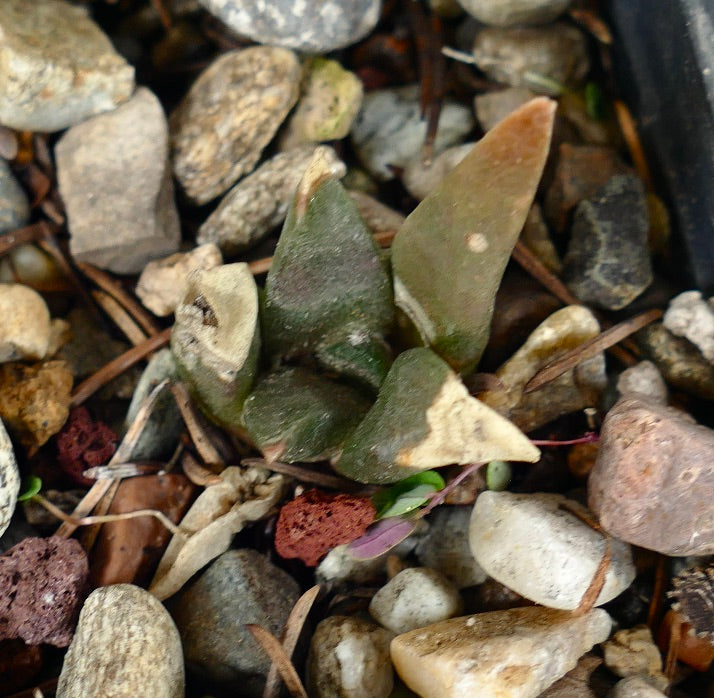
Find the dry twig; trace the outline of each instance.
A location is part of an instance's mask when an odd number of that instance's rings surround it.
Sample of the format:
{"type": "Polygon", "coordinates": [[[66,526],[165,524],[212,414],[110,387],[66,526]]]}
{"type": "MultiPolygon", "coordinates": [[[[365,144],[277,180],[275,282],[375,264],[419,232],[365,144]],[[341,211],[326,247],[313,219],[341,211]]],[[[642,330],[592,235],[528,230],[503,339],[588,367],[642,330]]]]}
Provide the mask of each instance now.
{"type": "Polygon", "coordinates": [[[256,624],[246,624],[246,626],[260,646],[271,659],[281,676],[292,697],[299,698],[309,698],[304,688],[295,668],[283,647],[275,636],[267,630],[261,626],[256,624]]]}

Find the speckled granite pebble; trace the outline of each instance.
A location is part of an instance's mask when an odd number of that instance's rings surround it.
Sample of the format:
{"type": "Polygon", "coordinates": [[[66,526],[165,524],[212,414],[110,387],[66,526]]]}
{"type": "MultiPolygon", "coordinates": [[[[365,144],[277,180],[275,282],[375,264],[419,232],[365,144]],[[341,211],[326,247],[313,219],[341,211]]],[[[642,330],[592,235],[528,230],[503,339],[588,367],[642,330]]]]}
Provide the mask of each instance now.
{"type": "Polygon", "coordinates": [[[268,144],[298,98],[301,69],[296,55],[287,49],[263,46],[227,52],[217,58],[198,78],[170,118],[175,174],[188,197],[196,204],[203,204],[222,194],[243,175],[251,171],[260,158],[263,148],[268,144]]]}
{"type": "Polygon", "coordinates": [[[282,46],[310,53],[325,53],[354,43],[371,31],[378,21],[382,0],[304,0],[298,3],[291,0],[200,0],[201,4],[235,31],[246,36],[259,43],[282,46]]]}
{"type": "Polygon", "coordinates": [[[20,486],[20,478],[12,444],[2,421],[0,419],[0,538],[8,527],[15,509],[20,486]]]}

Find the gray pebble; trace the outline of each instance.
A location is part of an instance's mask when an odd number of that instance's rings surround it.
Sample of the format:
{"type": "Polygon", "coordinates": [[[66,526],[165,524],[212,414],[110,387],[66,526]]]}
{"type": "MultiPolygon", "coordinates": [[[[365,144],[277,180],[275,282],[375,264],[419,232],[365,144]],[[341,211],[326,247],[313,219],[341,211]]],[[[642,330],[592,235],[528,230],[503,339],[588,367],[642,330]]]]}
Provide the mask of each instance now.
{"type": "Polygon", "coordinates": [[[545,24],[551,22],[564,12],[572,0],[458,0],[465,10],[479,21],[490,25],[503,26],[545,24]]]}
{"type": "Polygon", "coordinates": [[[668,392],[666,384],[656,365],[652,361],[644,360],[624,370],[617,379],[617,389],[621,396],[630,393],[639,393],[660,404],[666,405],[668,400],[668,392]]]}
{"type": "Polygon", "coordinates": [[[0,157],[0,234],[19,228],[26,224],[30,214],[28,198],[24,191],[12,173],[8,163],[0,157]]]}
{"type": "Polygon", "coordinates": [[[509,87],[502,90],[496,90],[477,95],[474,99],[474,110],[480,124],[484,131],[488,131],[500,121],[525,103],[536,97],[535,93],[524,87],[509,87]]]}
{"type": "Polygon", "coordinates": [[[245,549],[228,551],[215,560],[199,578],[182,592],[172,612],[182,639],[187,667],[200,677],[246,697],[261,696],[270,661],[244,624],[250,623],[259,624],[275,635],[280,636],[289,613],[299,596],[299,586],[289,575],[273,565],[263,556],[254,550],[245,549]]]}
{"type": "Polygon", "coordinates": [[[15,129],[49,132],[61,130],[78,123],[87,117],[112,109],[130,97],[134,89],[134,69],[114,49],[110,41],[89,17],[85,9],[61,0],[33,0],[29,12],[27,0],[3,0],[0,6],[0,35],[2,39],[2,59],[0,63],[0,123],[15,129]]]}
{"type": "Polygon", "coordinates": [[[324,53],[353,44],[370,32],[378,22],[382,0],[309,0],[301,2],[290,0],[200,0],[202,5],[238,33],[247,36],[258,43],[282,46],[310,53],[324,53]]]}
{"type": "Polygon", "coordinates": [[[150,259],[176,252],[180,241],[179,220],[173,197],[173,184],[168,158],[168,130],[165,116],[159,101],[149,89],[141,87],[131,100],[109,113],[92,118],[70,129],[59,142],[56,149],[59,188],[66,207],[71,238],[70,248],[74,258],[120,274],[139,273],[150,259]]]}
{"type": "Polygon", "coordinates": [[[640,676],[631,676],[619,681],[608,694],[606,698],[665,698],[666,695],[653,686],[640,676]]]}
{"type": "Polygon", "coordinates": [[[422,200],[438,186],[446,175],[460,163],[473,148],[476,143],[470,142],[449,148],[435,157],[432,162],[425,164],[422,157],[418,155],[407,164],[402,177],[402,181],[405,187],[414,198],[422,200]]]}
{"type": "Polygon", "coordinates": [[[175,174],[189,198],[196,204],[203,204],[222,194],[242,176],[251,171],[259,159],[264,148],[268,144],[298,98],[301,69],[296,55],[287,49],[258,46],[224,53],[202,72],[170,119],[175,174]]]}

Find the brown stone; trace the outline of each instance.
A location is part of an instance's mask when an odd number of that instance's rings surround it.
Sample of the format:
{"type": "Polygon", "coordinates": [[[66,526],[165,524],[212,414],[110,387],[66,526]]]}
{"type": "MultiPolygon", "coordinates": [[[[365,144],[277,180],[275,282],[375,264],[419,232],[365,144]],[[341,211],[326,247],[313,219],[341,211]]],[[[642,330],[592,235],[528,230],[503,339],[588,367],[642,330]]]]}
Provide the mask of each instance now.
{"type": "Polygon", "coordinates": [[[686,414],[639,397],[630,396],[620,399],[606,416],[601,433],[599,453],[588,483],[589,506],[598,516],[603,527],[611,534],[633,544],[671,556],[704,555],[714,553],[714,511],[711,500],[714,489],[714,431],[698,424],[686,414]]]}
{"type": "MultiPolygon", "coordinates": [[[[107,586],[112,584],[129,583],[144,585],[149,582],[165,546],[172,534],[156,517],[146,516],[104,524],[92,555],[92,580],[95,586],[107,586]]],[[[167,474],[123,479],[109,510],[110,515],[145,509],[161,510],[173,523],[179,523],[193,498],[195,487],[183,474],[167,474]]]]}
{"type": "Polygon", "coordinates": [[[557,163],[553,179],[546,194],[544,212],[547,221],[556,232],[562,233],[566,231],[570,222],[572,213],[579,202],[591,197],[609,181],[613,175],[630,172],[614,149],[602,146],[576,145],[569,143],[562,143],[559,148],[557,163]]]}

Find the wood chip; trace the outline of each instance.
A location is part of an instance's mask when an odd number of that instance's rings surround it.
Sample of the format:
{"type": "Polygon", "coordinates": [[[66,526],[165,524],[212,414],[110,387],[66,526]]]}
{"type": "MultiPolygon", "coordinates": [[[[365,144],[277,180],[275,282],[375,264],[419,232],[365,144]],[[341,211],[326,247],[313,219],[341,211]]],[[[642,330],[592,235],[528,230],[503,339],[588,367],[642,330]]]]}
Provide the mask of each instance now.
{"type": "Polygon", "coordinates": [[[246,626],[253,636],[273,662],[281,676],[291,696],[295,698],[309,698],[292,663],[278,639],[267,630],[261,626],[256,624],[247,624],[246,626]]]}
{"type": "Polygon", "coordinates": [[[122,306],[111,296],[105,292],[100,290],[95,290],[90,293],[97,303],[107,314],[115,324],[129,340],[132,345],[137,346],[147,339],[146,335],[122,306]]]}

